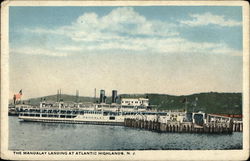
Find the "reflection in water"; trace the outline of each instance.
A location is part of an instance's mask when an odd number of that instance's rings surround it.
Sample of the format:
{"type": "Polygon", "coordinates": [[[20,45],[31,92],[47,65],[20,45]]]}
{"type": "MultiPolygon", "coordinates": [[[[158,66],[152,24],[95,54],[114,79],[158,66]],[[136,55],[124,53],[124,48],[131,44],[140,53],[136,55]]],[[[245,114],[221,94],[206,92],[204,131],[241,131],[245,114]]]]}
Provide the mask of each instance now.
{"type": "Polygon", "coordinates": [[[56,128],[64,129],[64,128],[68,129],[72,129],[76,128],[76,124],[72,124],[56,123],[51,123],[35,122],[19,121],[19,124],[22,126],[26,124],[29,125],[29,124],[31,125],[36,124],[36,126],[41,126],[42,128],[51,129],[58,129],[56,128]]]}
{"type": "Polygon", "coordinates": [[[242,133],[237,132],[237,133],[221,135],[217,134],[198,134],[176,133],[158,133],[140,129],[136,129],[119,126],[107,126],[99,125],[77,124],[50,123],[32,122],[27,122],[19,121],[17,117],[13,116],[9,116],[9,149],[16,150],[192,150],[190,149],[196,150],[203,149],[201,150],[224,149],[242,149],[242,133]]]}

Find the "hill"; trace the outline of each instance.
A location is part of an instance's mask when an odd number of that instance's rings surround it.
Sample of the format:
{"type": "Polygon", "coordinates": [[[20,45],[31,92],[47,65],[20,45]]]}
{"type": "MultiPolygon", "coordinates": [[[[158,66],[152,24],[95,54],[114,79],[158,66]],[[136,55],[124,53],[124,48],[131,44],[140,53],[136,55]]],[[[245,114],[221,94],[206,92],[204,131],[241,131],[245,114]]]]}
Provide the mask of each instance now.
{"type": "MultiPolygon", "coordinates": [[[[242,114],[242,93],[223,93],[212,92],[208,93],[201,93],[189,95],[178,96],[163,94],[155,94],[151,93],[143,94],[123,94],[119,95],[118,103],[121,98],[135,98],[142,97],[149,98],[150,104],[154,108],[161,110],[166,110],[187,109],[189,112],[194,111],[203,111],[207,113],[230,114],[242,114]]],[[[57,101],[57,95],[51,95],[43,97],[34,98],[27,100],[30,104],[38,105],[41,100],[45,98],[48,101],[57,101]]],[[[94,102],[98,101],[98,97],[96,100],[92,97],[87,97],[79,96],[78,102],[94,102]]],[[[63,94],[61,98],[65,101],[76,101],[76,97],[73,95],[69,95],[63,94]]],[[[111,99],[109,96],[107,99],[107,103],[111,103],[111,99]]]]}
{"type": "Polygon", "coordinates": [[[203,111],[207,113],[229,114],[242,114],[242,94],[240,93],[223,93],[212,92],[208,93],[202,93],[189,95],[181,96],[176,96],[164,94],[149,94],[135,95],[131,95],[125,94],[120,96],[125,97],[145,97],[149,98],[151,106],[152,105],[157,105],[156,108],[163,110],[167,109],[168,110],[183,109],[183,111],[186,107],[189,112],[194,111],[203,111]]]}
{"type": "MultiPolygon", "coordinates": [[[[24,101],[27,102],[28,102],[33,105],[39,105],[40,102],[45,99],[47,101],[57,101],[57,95],[50,95],[48,96],[40,97],[36,98],[32,98],[24,101]]],[[[64,101],[71,101],[76,102],[76,96],[72,95],[62,94],[61,97],[63,100],[64,101]]],[[[78,102],[94,102],[94,98],[92,97],[87,97],[79,96],[78,98],[78,102]]]]}

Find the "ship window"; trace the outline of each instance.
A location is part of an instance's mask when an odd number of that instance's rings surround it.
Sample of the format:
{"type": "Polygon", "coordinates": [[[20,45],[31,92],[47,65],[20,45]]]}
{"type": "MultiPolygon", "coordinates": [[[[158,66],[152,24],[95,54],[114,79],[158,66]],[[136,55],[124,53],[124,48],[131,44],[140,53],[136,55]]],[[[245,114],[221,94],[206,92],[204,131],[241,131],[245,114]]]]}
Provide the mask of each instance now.
{"type": "Polygon", "coordinates": [[[114,116],[110,116],[109,119],[110,120],[115,120],[115,117],[114,116]]]}

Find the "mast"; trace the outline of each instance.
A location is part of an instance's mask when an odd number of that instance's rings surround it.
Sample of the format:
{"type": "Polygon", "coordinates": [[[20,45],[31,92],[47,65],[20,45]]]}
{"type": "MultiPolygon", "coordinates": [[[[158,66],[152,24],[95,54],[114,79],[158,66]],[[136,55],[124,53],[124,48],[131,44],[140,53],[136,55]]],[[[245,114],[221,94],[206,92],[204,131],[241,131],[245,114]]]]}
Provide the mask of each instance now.
{"type": "Polygon", "coordinates": [[[94,104],[96,101],[96,87],[94,90],[94,104]]]}
{"type": "Polygon", "coordinates": [[[59,100],[59,90],[57,90],[57,103],[59,100]]]}
{"type": "Polygon", "coordinates": [[[59,101],[62,101],[61,94],[61,90],[60,88],[59,97],[59,101]]]}
{"type": "Polygon", "coordinates": [[[185,101],[185,110],[187,113],[187,106],[188,100],[186,96],[185,101]]]}
{"type": "Polygon", "coordinates": [[[79,99],[79,92],[80,91],[76,90],[76,97],[75,102],[78,103],[79,99]]]}

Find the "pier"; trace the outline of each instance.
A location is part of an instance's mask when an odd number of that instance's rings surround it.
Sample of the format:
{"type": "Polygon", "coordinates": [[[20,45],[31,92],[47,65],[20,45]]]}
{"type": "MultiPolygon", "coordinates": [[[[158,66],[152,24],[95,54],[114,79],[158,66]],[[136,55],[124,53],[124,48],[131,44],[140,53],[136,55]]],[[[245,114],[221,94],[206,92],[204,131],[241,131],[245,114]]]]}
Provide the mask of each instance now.
{"type": "Polygon", "coordinates": [[[174,122],[162,123],[158,121],[150,121],[146,120],[134,119],[126,118],[124,121],[124,126],[127,127],[137,128],[149,130],[159,132],[169,132],[188,133],[229,133],[229,134],[233,132],[242,132],[243,128],[243,126],[242,122],[234,122],[231,120],[230,122],[218,123],[213,123],[215,122],[209,123],[205,123],[202,125],[198,125],[194,123],[190,122],[181,122],[183,123],[178,122],[174,122]]]}

